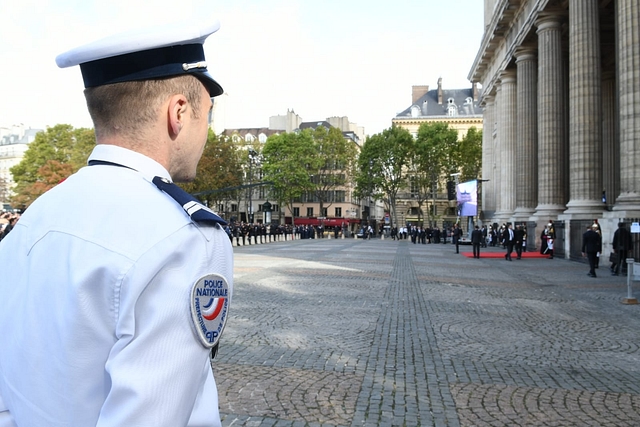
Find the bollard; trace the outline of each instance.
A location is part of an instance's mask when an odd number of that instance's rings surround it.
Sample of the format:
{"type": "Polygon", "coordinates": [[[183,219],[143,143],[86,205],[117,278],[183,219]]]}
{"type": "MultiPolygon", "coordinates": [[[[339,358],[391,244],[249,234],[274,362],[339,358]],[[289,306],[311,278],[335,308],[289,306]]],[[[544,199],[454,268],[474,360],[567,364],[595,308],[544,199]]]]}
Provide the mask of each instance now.
{"type": "Polygon", "coordinates": [[[634,258],[626,258],[627,268],[627,297],[622,300],[622,303],[630,305],[634,304],[638,304],[637,299],[633,297],[631,284],[632,282],[631,278],[632,278],[634,266],[634,258]]]}

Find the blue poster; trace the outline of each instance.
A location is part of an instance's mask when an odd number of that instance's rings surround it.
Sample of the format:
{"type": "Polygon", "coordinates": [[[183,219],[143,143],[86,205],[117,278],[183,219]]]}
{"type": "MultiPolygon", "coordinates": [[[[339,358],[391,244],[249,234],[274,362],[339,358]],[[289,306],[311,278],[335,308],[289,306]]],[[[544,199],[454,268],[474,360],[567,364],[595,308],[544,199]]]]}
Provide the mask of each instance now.
{"type": "Polygon", "coordinates": [[[461,183],[456,186],[456,194],[459,216],[473,216],[477,215],[477,180],[473,180],[467,182],[461,183]]]}

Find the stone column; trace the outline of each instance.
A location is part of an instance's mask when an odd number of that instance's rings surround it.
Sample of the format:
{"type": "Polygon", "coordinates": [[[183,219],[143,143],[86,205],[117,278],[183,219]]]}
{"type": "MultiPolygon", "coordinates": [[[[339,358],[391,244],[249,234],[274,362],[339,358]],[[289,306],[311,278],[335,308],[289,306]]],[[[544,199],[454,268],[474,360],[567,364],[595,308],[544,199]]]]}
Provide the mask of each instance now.
{"type": "Polygon", "coordinates": [[[617,77],[619,100],[620,163],[620,194],[617,198],[613,210],[640,210],[640,46],[640,5],[638,0],[616,0],[616,10],[617,52],[618,56],[617,69],[617,77]]]}
{"type": "Polygon", "coordinates": [[[502,105],[502,88],[501,83],[498,79],[494,85],[496,93],[495,92],[494,106],[492,115],[492,119],[494,124],[493,153],[493,178],[494,178],[492,187],[493,191],[494,202],[496,210],[493,216],[493,222],[500,222],[501,218],[497,217],[500,212],[504,211],[502,194],[501,190],[502,182],[502,178],[500,170],[502,143],[502,137],[499,118],[503,114],[502,105]]]}
{"type": "Polygon", "coordinates": [[[495,97],[492,95],[485,95],[483,101],[484,105],[483,122],[483,139],[482,162],[482,179],[486,181],[481,184],[481,191],[482,197],[481,206],[484,218],[491,219],[496,211],[495,196],[495,180],[494,176],[495,164],[494,144],[495,116],[495,97]]]}
{"type": "Polygon", "coordinates": [[[535,48],[525,47],[519,47],[515,53],[517,68],[517,138],[516,161],[516,206],[514,217],[516,221],[528,221],[535,211],[537,200],[538,185],[537,170],[537,52],[535,48]]]}
{"type": "Polygon", "coordinates": [[[616,197],[619,193],[619,187],[620,153],[618,141],[616,137],[617,133],[617,127],[616,112],[617,110],[615,98],[616,93],[615,84],[615,72],[611,71],[602,73],[602,104],[603,122],[602,131],[603,153],[602,159],[603,173],[603,187],[606,197],[606,205],[613,205],[616,197]]]}
{"type": "Polygon", "coordinates": [[[516,123],[517,94],[516,75],[515,70],[506,70],[500,73],[501,88],[500,105],[498,120],[498,130],[500,141],[500,163],[498,169],[500,172],[500,186],[495,188],[496,192],[500,194],[501,203],[499,206],[500,211],[496,213],[496,217],[503,221],[510,221],[515,209],[516,151],[517,128],[516,123]]]}
{"type": "Polygon", "coordinates": [[[570,198],[565,213],[574,217],[592,218],[601,216],[603,208],[601,198],[602,186],[602,119],[601,66],[599,16],[599,0],[569,0],[569,31],[569,97],[570,117],[569,121],[570,173],[570,198]]]}
{"type": "Polygon", "coordinates": [[[561,24],[563,18],[559,15],[550,14],[540,16],[536,22],[538,38],[538,178],[538,203],[534,216],[542,220],[553,218],[565,210],[566,197],[565,192],[566,185],[564,172],[565,162],[564,132],[563,85],[562,67],[561,24]]]}

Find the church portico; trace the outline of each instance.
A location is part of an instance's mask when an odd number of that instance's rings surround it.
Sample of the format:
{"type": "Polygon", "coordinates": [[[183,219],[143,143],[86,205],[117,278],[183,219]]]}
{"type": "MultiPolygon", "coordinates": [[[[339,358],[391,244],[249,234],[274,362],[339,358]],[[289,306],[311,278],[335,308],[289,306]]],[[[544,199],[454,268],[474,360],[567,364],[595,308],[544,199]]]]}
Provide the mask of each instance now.
{"type": "Polygon", "coordinates": [[[603,243],[607,248],[620,219],[640,217],[640,4],[636,0],[485,0],[485,34],[469,76],[470,81],[482,84],[481,102],[492,107],[485,109],[485,129],[495,129],[494,135],[485,135],[483,142],[483,160],[491,163],[483,166],[483,172],[492,173],[494,184],[482,188],[482,199],[494,203],[493,217],[484,219],[493,222],[513,221],[535,223],[538,230],[551,220],[562,225],[565,235],[564,257],[576,252],[571,247],[571,225],[599,218],[603,231],[603,243]],[[515,131],[506,124],[516,123],[515,131]]]}

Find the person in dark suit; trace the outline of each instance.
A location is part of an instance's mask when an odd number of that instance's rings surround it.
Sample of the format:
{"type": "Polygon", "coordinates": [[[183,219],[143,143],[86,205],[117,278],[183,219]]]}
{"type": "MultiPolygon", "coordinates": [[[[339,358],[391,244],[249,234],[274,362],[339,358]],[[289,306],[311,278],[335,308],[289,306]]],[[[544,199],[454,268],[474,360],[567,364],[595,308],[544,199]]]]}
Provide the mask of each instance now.
{"type": "Polygon", "coordinates": [[[518,261],[522,257],[523,245],[525,233],[522,225],[518,225],[515,230],[514,233],[514,244],[517,257],[518,261]]]}
{"type": "Polygon", "coordinates": [[[614,234],[612,245],[617,257],[617,263],[613,272],[612,275],[619,275],[621,267],[623,275],[627,268],[626,260],[632,247],[632,243],[631,236],[624,223],[620,222],[617,229],[614,234]]]}
{"type": "Polygon", "coordinates": [[[596,277],[595,269],[596,263],[597,253],[602,251],[601,238],[597,231],[597,227],[593,224],[583,235],[582,254],[588,258],[590,270],[588,274],[591,277],[596,277]]]}
{"type": "Polygon", "coordinates": [[[513,251],[514,246],[515,238],[513,227],[511,223],[509,223],[504,231],[502,235],[503,237],[503,244],[506,249],[505,260],[512,261],[511,255],[513,251]]]}
{"type": "Polygon", "coordinates": [[[483,225],[481,229],[482,237],[481,247],[487,248],[487,238],[488,232],[486,226],[483,225]]]}
{"type": "Polygon", "coordinates": [[[478,226],[475,226],[475,229],[472,231],[471,236],[471,241],[473,249],[473,254],[474,258],[480,258],[480,248],[482,243],[484,239],[483,233],[479,228],[478,226]]]}
{"type": "Polygon", "coordinates": [[[456,247],[456,253],[459,253],[459,241],[462,236],[462,230],[457,223],[456,225],[455,223],[452,233],[453,244],[454,243],[456,247]]]}

